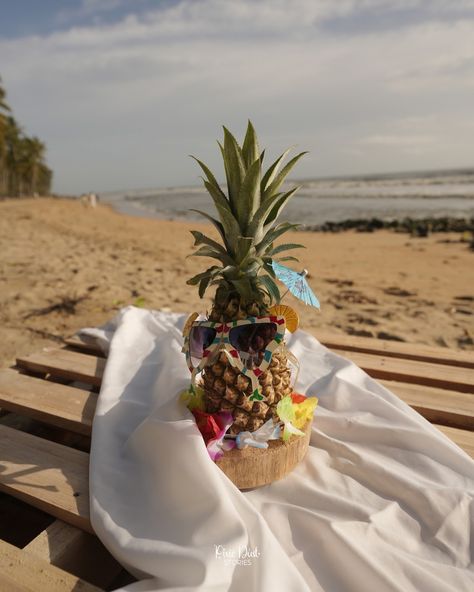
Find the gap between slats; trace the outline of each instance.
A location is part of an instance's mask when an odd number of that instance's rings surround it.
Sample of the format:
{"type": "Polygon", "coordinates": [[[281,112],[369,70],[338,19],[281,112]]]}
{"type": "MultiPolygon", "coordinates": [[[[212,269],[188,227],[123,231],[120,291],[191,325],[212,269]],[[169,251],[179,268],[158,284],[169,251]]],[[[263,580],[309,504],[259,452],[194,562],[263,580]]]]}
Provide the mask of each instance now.
{"type": "Polygon", "coordinates": [[[31,592],[35,591],[42,592],[100,592],[101,589],[57,567],[50,565],[45,561],[26,551],[21,550],[5,542],[0,540],[0,590],[7,592],[31,592]]]}
{"type": "Polygon", "coordinates": [[[112,584],[123,570],[121,566],[112,556],[96,536],[85,532],[69,524],[57,519],[29,543],[24,550],[49,563],[50,564],[102,588],[110,589],[112,584]]]}

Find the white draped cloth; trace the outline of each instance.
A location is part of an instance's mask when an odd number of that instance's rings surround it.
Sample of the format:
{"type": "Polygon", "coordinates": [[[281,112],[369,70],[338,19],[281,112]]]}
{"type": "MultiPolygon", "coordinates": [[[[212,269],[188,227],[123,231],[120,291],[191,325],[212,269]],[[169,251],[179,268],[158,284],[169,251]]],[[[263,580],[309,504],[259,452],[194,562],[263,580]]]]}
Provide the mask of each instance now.
{"type": "Polygon", "coordinates": [[[306,332],[298,331],[286,341],[302,365],[295,391],[318,398],[308,455],[290,475],[268,486],[241,493],[209,458],[204,442],[189,411],[179,402],[178,393],[189,386],[190,375],[181,352],[184,315],[126,307],[105,327],[80,332],[95,338],[109,352],[93,425],[90,471],[91,520],[94,530],[108,549],[139,581],[124,588],[128,591],[290,592],[294,591],[355,592],[458,592],[474,590],[473,550],[474,546],[474,461],[427,421],[348,360],[332,353],[306,332]]]}

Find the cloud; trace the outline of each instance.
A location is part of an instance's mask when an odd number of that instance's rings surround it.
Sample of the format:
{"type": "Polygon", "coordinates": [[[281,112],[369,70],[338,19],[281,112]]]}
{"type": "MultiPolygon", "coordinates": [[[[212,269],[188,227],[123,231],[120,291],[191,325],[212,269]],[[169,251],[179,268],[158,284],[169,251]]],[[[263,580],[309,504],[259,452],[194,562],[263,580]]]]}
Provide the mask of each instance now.
{"type": "Polygon", "coordinates": [[[413,135],[400,134],[396,135],[378,135],[370,136],[361,140],[361,143],[378,146],[390,146],[388,147],[397,146],[408,147],[419,146],[425,144],[432,144],[435,139],[433,136],[413,135]]]}
{"type": "MultiPolygon", "coordinates": [[[[19,121],[46,140],[59,192],[196,183],[198,173],[186,154],[196,153],[216,168],[220,166],[214,138],[219,137],[222,122],[241,135],[248,116],[254,121],[265,145],[271,145],[275,152],[295,143],[312,153],[299,168],[300,176],[466,165],[473,148],[472,131],[461,123],[471,117],[474,50],[474,21],[464,14],[474,3],[461,1],[454,16],[448,2],[326,0],[202,1],[185,0],[127,15],[115,22],[70,28],[47,36],[0,41],[3,79],[19,121]],[[362,34],[348,26],[358,12],[393,10],[393,6],[425,12],[427,19],[399,23],[398,27],[362,34]],[[347,32],[335,34],[324,25],[331,19],[345,19],[347,32]],[[397,127],[418,118],[417,131],[397,127]],[[445,20],[427,17],[445,12],[445,20]]],[[[82,5],[92,11],[97,2],[82,5]]]]}
{"type": "Polygon", "coordinates": [[[103,13],[109,13],[125,5],[126,0],[83,0],[78,6],[66,6],[61,8],[55,15],[55,22],[61,24],[70,23],[80,19],[99,15],[103,13]]]}

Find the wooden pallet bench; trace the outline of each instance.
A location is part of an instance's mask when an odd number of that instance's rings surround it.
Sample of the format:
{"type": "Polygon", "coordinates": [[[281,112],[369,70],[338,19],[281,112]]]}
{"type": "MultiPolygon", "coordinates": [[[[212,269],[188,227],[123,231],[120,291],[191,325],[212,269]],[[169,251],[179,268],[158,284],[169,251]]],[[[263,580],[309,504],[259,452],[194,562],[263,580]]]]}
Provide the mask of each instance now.
{"type": "MultiPolygon", "coordinates": [[[[23,504],[48,524],[38,532],[26,530],[22,541],[12,545],[0,524],[0,591],[39,590],[101,590],[113,588],[133,580],[110,555],[94,535],[89,516],[88,470],[90,438],[94,411],[106,361],[98,348],[77,338],[70,338],[64,348],[50,349],[17,359],[17,367],[0,370],[0,465],[0,517],[3,503],[23,504]],[[20,420],[32,422],[25,427],[20,420]]],[[[474,354],[363,338],[318,335],[320,341],[338,353],[352,360],[421,414],[474,458],[474,354]]]]}

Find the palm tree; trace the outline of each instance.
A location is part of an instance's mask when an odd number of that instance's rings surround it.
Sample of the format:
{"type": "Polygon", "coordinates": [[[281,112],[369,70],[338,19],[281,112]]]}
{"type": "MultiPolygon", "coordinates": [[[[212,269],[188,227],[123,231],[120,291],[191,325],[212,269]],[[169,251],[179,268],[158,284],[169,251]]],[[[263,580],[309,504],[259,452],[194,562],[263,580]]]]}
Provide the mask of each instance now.
{"type": "Polygon", "coordinates": [[[39,168],[43,161],[46,148],[45,144],[36,137],[26,137],[22,139],[21,151],[22,169],[24,184],[24,191],[29,194],[39,193],[38,181],[39,179],[39,168]]]}
{"type": "Polygon", "coordinates": [[[46,146],[39,138],[26,136],[19,125],[11,114],[11,110],[5,100],[6,94],[0,79],[0,195],[20,196],[25,194],[30,195],[37,193],[41,195],[49,193],[52,179],[52,172],[45,163],[45,156],[46,146]]]}
{"type": "Polygon", "coordinates": [[[40,195],[49,195],[51,191],[51,187],[53,174],[52,170],[45,164],[41,163],[38,168],[37,193],[40,195]]]}
{"type": "Polygon", "coordinates": [[[23,154],[24,150],[22,132],[14,117],[9,116],[6,120],[6,129],[5,133],[6,149],[7,193],[12,196],[21,195],[22,191],[22,183],[24,162],[23,154]]]}
{"type": "Polygon", "coordinates": [[[10,111],[10,107],[8,105],[5,101],[6,96],[6,92],[3,87],[2,84],[1,75],[0,78],[0,110],[10,111]]]}
{"type": "Polygon", "coordinates": [[[5,194],[7,189],[6,151],[6,143],[5,138],[7,123],[6,113],[10,113],[10,108],[5,100],[6,96],[6,93],[2,85],[1,76],[0,78],[0,195],[5,194]]]}

